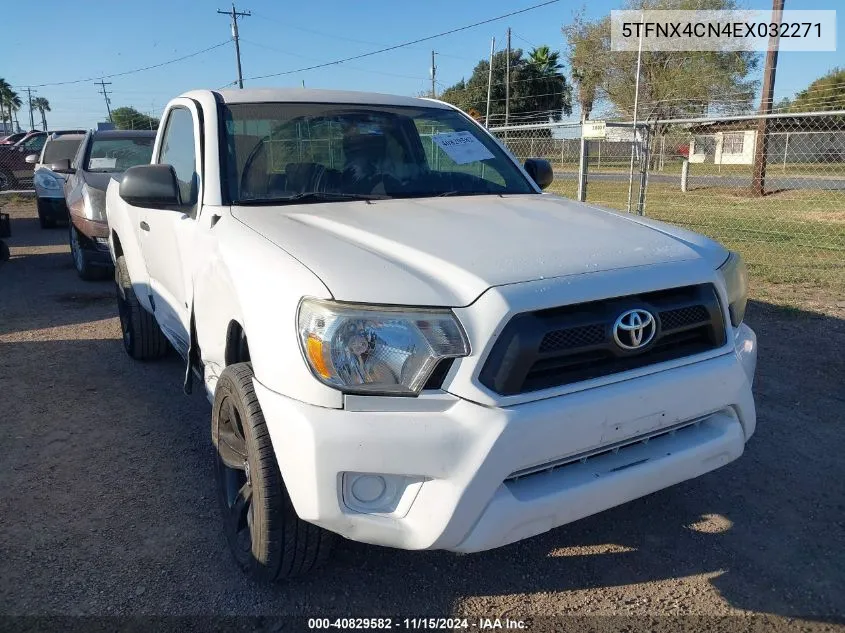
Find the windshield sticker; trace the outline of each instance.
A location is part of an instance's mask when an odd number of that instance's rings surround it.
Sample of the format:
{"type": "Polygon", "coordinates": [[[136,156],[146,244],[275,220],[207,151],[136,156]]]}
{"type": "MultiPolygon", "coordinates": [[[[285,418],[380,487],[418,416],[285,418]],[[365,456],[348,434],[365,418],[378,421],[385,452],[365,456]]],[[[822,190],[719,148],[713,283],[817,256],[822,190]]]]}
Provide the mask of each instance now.
{"type": "Polygon", "coordinates": [[[456,164],[461,165],[473,162],[494,158],[493,154],[470,132],[466,131],[460,131],[458,132],[441,133],[433,136],[432,139],[456,164]]]}
{"type": "Polygon", "coordinates": [[[89,169],[112,169],[116,167],[117,159],[108,157],[92,157],[89,162],[89,169]]]}

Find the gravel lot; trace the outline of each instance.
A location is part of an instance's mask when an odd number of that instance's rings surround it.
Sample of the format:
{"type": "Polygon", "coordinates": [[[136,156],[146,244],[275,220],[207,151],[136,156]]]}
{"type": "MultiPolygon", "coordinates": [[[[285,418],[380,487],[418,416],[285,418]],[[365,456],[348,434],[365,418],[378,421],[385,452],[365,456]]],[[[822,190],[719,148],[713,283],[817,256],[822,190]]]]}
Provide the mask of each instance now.
{"type": "Polygon", "coordinates": [[[845,432],[845,320],[754,302],[747,320],[758,333],[761,349],[756,392],[759,427],[743,458],[719,471],[527,541],[485,554],[461,556],[440,552],[403,552],[342,541],[330,565],[315,576],[272,587],[254,585],[239,575],[226,547],[217,514],[209,447],[209,406],[202,396],[181,394],[182,366],[176,358],[149,364],[133,363],[122,350],[111,282],[82,283],[73,270],[64,229],[39,230],[33,203],[17,201],[4,209],[12,213],[11,261],[0,263],[0,414],[3,442],[0,476],[0,611],[4,615],[203,615],[470,616],[535,618],[536,629],[547,615],[693,615],[683,627],[709,630],[751,621],[711,616],[770,614],[766,622],[822,630],[839,629],[845,621],[845,432]]]}

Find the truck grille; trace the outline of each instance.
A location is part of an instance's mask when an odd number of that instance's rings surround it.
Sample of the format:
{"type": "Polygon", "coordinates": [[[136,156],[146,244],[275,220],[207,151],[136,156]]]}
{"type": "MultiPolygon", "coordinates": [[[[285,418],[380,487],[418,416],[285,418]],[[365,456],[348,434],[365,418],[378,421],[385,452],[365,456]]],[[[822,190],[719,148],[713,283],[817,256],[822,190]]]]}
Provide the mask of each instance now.
{"type": "Polygon", "coordinates": [[[502,395],[514,395],[583,381],[684,357],[718,348],[725,343],[726,332],[718,297],[712,284],[701,284],[519,314],[511,319],[494,345],[478,377],[483,385],[502,395]],[[613,329],[616,318],[631,308],[645,310],[653,315],[656,323],[654,336],[648,344],[637,350],[627,350],[615,343],[613,329]]]}

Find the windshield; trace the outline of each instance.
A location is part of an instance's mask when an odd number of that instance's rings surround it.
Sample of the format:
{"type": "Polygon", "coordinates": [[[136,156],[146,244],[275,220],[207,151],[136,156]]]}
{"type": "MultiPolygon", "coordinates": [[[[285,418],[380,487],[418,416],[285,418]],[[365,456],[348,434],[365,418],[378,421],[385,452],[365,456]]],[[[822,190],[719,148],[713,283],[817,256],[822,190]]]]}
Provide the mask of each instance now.
{"type": "Polygon", "coordinates": [[[36,151],[40,151],[43,147],[47,139],[47,134],[41,134],[39,135],[35,135],[19,143],[19,146],[24,148],[26,150],[36,151]]]}
{"type": "Polygon", "coordinates": [[[82,136],[72,138],[60,138],[48,141],[44,148],[44,154],[41,162],[48,165],[66,159],[71,161],[74,157],[82,140],[82,136]]]}
{"type": "Polygon", "coordinates": [[[110,138],[94,139],[83,167],[84,171],[97,172],[121,172],[133,166],[150,163],[155,137],[122,138],[110,138]]]}
{"type": "Polygon", "coordinates": [[[235,203],[252,203],[294,201],[340,201],[359,198],[425,197],[447,195],[509,194],[535,193],[535,189],[500,147],[480,128],[459,112],[442,108],[306,103],[260,103],[224,105],[229,197],[235,203]]]}

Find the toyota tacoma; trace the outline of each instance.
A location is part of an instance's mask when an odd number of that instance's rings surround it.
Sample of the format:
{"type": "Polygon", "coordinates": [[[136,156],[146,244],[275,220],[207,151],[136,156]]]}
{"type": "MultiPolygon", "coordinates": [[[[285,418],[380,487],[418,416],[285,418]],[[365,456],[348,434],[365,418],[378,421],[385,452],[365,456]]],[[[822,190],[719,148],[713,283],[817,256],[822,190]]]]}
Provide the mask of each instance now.
{"type": "Polygon", "coordinates": [[[132,166],[109,183],[106,206],[124,348],[134,360],[160,358],[173,347],[186,363],[184,389],[201,386],[212,405],[210,434],[224,531],[240,568],[269,581],[308,571],[326,558],[334,535],[395,548],[476,552],[518,541],[714,470],[740,457],[757,424],[751,388],[757,357],[756,336],[743,322],[747,292],[746,269],[740,256],[697,234],[638,216],[613,212],[543,192],[554,179],[549,162],[531,158],[521,165],[502,143],[460,110],[439,101],[363,93],[293,89],[190,91],[167,104],[149,165],[132,166]]]}

